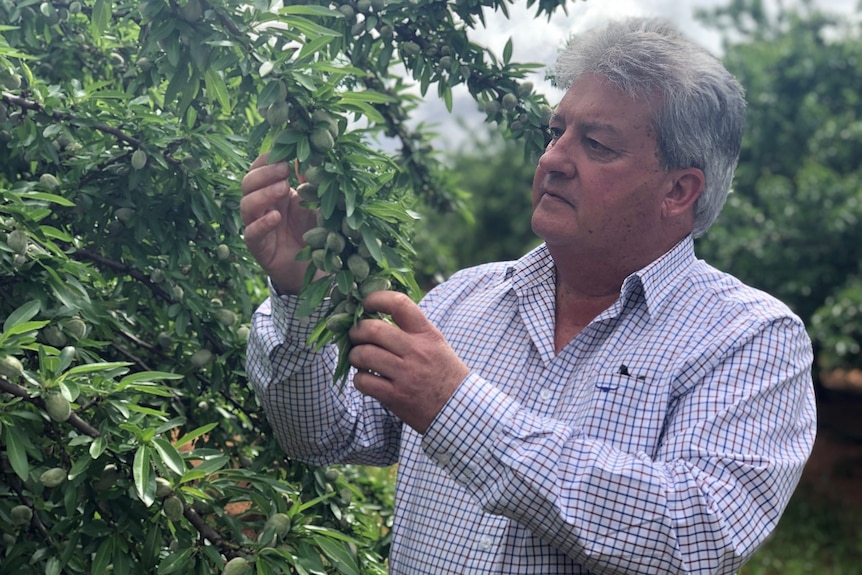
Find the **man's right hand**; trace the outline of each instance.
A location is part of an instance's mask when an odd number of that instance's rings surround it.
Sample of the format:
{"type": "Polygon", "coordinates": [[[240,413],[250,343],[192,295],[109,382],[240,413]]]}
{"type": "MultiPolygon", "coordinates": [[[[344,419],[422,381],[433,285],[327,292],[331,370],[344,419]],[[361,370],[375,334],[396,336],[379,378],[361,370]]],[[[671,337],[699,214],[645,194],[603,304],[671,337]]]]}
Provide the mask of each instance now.
{"type": "Polygon", "coordinates": [[[269,276],[278,291],[283,294],[299,294],[309,261],[296,261],[297,254],[305,245],[301,235],[316,225],[316,212],[301,206],[299,194],[289,186],[288,179],[290,168],[287,162],[268,163],[268,154],[263,154],[256,159],[243,179],[241,186],[243,197],[240,204],[241,217],[245,226],[244,239],[249,251],[269,276]]]}

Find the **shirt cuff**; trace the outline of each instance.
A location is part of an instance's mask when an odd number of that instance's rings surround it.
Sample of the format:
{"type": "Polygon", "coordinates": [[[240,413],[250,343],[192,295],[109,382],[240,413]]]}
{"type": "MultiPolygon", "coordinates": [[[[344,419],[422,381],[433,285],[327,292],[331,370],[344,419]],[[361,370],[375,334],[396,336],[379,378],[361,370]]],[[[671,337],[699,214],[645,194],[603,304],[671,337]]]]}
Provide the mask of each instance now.
{"type": "Polygon", "coordinates": [[[329,298],[325,299],[321,305],[310,315],[303,317],[297,317],[296,312],[300,303],[300,298],[296,295],[279,295],[275,287],[270,280],[269,285],[271,305],[271,322],[279,334],[283,334],[286,343],[289,342],[300,348],[309,348],[308,340],[317,324],[324,318],[329,305],[329,298]]]}

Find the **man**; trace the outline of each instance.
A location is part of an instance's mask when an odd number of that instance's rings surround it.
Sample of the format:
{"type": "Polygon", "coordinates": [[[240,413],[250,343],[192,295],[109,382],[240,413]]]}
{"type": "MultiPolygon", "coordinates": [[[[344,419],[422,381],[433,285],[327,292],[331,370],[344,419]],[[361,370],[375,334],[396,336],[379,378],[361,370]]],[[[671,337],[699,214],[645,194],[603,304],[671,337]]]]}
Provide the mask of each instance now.
{"type": "Polygon", "coordinates": [[[305,267],[293,258],[313,220],[284,181],[288,166],[257,159],[244,180],[242,209],[248,247],[270,276],[274,294],[256,313],[248,353],[249,374],[281,442],[289,455],[314,463],[400,464],[390,568],[392,574],[543,573],[734,573],[775,527],[814,443],[815,413],[811,377],[812,350],[803,325],[783,304],[694,258],[693,237],[706,231],[724,204],[739,152],[745,110],[742,89],[718,61],[663,22],[635,18],[575,38],[560,55],[555,71],[557,83],[567,90],[550,122],[552,139],[538,163],[533,184],[533,229],[545,243],[516,262],[493,263],[459,272],[416,305],[401,293],[376,292],[365,300],[365,308],[389,314],[395,323],[367,319],[351,330],[353,383],[340,395],[330,382],[335,350],[313,351],[304,345],[312,323],[292,317],[305,267]]]}

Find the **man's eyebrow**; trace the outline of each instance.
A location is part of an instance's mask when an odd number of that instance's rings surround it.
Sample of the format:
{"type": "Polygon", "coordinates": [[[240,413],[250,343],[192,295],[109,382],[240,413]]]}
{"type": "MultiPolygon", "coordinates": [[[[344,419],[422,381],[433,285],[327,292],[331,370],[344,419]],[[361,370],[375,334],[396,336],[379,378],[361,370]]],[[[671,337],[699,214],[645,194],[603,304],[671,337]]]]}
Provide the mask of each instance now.
{"type": "MultiPolygon", "coordinates": [[[[614,135],[620,135],[621,133],[619,129],[613,124],[600,122],[585,121],[576,123],[580,131],[585,133],[592,132],[605,132],[614,135]]],[[[552,113],[549,120],[549,123],[560,123],[565,124],[564,118],[558,114],[552,113]]]]}
{"type": "Polygon", "coordinates": [[[620,135],[621,133],[619,129],[613,124],[597,122],[579,122],[578,126],[581,132],[586,133],[604,132],[613,135],[620,135]]]}

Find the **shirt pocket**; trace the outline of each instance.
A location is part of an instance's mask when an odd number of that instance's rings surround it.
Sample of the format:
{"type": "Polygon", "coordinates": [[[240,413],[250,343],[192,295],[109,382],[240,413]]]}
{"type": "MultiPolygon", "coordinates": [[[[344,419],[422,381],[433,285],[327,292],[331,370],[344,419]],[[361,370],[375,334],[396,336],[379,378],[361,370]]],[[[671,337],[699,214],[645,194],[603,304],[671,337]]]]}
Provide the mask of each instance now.
{"type": "Polygon", "coordinates": [[[616,447],[629,453],[642,452],[652,457],[657,451],[662,434],[668,407],[666,386],[660,384],[661,379],[648,376],[628,375],[611,373],[596,375],[593,380],[586,426],[585,431],[589,437],[612,443],[616,447]]]}

